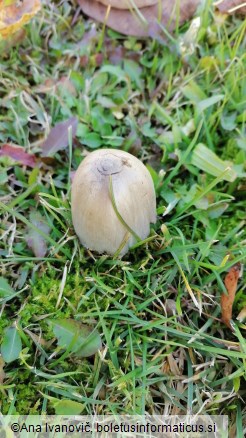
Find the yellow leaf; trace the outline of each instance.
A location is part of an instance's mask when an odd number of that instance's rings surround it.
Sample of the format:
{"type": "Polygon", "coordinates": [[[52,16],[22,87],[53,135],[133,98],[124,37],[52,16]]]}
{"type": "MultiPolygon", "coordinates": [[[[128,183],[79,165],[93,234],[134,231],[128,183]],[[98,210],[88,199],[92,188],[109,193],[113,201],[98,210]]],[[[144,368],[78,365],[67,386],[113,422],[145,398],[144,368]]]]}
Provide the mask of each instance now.
{"type": "Polygon", "coordinates": [[[23,25],[30,21],[30,20],[39,10],[41,6],[40,0],[18,0],[14,1],[6,0],[0,0],[0,37],[6,38],[14,33],[24,26],[23,25]]]}

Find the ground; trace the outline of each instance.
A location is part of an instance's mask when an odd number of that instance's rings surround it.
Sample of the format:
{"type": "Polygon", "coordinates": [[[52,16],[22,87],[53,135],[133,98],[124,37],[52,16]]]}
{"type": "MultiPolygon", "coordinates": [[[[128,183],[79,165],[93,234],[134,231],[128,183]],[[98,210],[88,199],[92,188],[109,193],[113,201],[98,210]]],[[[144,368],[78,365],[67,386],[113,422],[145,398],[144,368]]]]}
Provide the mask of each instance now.
{"type": "Polygon", "coordinates": [[[0,361],[0,407],[3,414],[68,413],[131,413],[184,414],[188,412],[229,416],[230,435],[242,438],[246,419],[245,399],[246,325],[237,315],[246,307],[245,285],[241,276],[238,283],[232,312],[233,328],[221,322],[220,295],[227,292],[224,282],[228,270],[245,259],[245,164],[246,79],[245,22],[240,17],[215,14],[209,1],[199,13],[201,21],[197,29],[190,22],[157,40],[125,37],[76,13],[76,1],[45,2],[41,12],[25,27],[26,35],[15,45],[2,51],[0,61],[0,144],[20,145],[29,156],[21,155],[19,162],[3,154],[0,158],[1,235],[0,249],[2,300],[0,327],[2,354],[0,361]],[[101,147],[119,148],[134,154],[147,165],[153,178],[157,199],[157,223],[151,226],[150,239],[120,259],[91,252],[80,246],[72,225],[70,207],[71,177],[84,156],[91,151],[101,147]],[[63,328],[64,322],[87,325],[101,343],[99,352],[93,343],[91,357],[74,349],[73,342],[58,338],[54,326],[57,319],[63,328]],[[56,151],[46,144],[48,153],[42,153],[43,142],[53,126],[76,116],[78,121],[76,137],[62,148],[62,133],[57,132],[56,151]]]}

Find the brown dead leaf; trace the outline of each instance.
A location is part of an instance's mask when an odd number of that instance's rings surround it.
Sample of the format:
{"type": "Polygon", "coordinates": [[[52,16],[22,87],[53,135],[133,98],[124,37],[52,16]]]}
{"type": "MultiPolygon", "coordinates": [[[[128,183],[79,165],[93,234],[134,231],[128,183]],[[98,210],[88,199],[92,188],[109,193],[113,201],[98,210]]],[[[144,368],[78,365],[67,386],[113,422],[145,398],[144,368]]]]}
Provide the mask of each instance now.
{"type": "MultiPolygon", "coordinates": [[[[27,227],[25,238],[26,241],[28,246],[32,251],[36,257],[40,258],[44,257],[47,252],[47,246],[45,238],[39,232],[34,229],[30,227],[27,227]]],[[[46,222],[45,218],[37,211],[32,211],[30,214],[30,222],[37,228],[47,235],[49,235],[50,231],[50,227],[46,222]]]]}
{"type": "Polygon", "coordinates": [[[102,23],[123,34],[142,37],[150,36],[156,36],[163,33],[158,21],[171,32],[175,27],[177,18],[178,16],[180,25],[192,17],[201,1],[202,0],[186,0],[178,1],[162,0],[160,9],[159,1],[157,4],[139,9],[138,14],[128,10],[122,9],[110,8],[102,4],[95,0],[77,0],[83,12],[90,17],[102,23]],[[161,19],[159,19],[160,13],[161,9],[161,19]]]}
{"type": "Polygon", "coordinates": [[[0,150],[0,156],[7,156],[18,162],[19,162],[24,165],[34,168],[37,164],[35,155],[27,153],[25,151],[23,147],[6,143],[6,144],[1,145],[0,150]]]}
{"type": "Polygon", "coordinates": [[[71,126],[72,132],[72,137],[75,138],[78,123],[78,119],[75,117],[70,117],[69,119],[63,122],[56,124],[51,130],[47,138],[41,146],[42,148],[41,157],[49,157],[54,155],[58,151],[64,149],[68,146],[69,142],[68,134],[68,130],[71,126]]]}
{"type": "Polygon", "coordinates": [[[230,321],[232,318],[232,308],[235,297],[235,295],[237,287],[238,280],[240,276],[241,270],[241,266],[239,263],[233,266],[232,266],[230,270],[227,274],[224,281],[225,286],[227,290],[228,294],[222,294],[221,297],[221,303],[222,321],[230,328],[231,328],[230,321]]]}
{"type": "Polygon", "coordinates": [[[41,5],[40,0],[32,0],[12,1],[0,0],[0,36],[6,38],[13,34],[17,31],[33,17],[40,9],[41,5]]]}
{"type": "Polygon", "coordinates": [[[215,5],[219,10],[220,12],[228,14],[232,14],[237,13],[242,15],[246,15],[246,6],[244,1],[242,0],[219,0],[221,1],[217,1],[215,5]]]}

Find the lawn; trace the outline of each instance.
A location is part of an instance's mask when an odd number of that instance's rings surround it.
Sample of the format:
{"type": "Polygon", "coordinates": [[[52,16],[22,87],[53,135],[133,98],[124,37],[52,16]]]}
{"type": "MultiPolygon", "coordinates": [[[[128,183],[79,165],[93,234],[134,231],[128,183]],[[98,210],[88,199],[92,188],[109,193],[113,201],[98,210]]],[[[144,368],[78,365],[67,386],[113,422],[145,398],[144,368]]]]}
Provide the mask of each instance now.
{"type": "Polygon", "coordinates": [[[242,275],[238,282],[232,312],[232,323],[226,324],[221,319],[221,294],[226,294],[225,277],[233,265],[242,266],[246,255],[245,228],[246,96],[246,79],[245,20],[236,15],[231,16],[215,13],[210,0],[201,7],[195,18],[172,33],[166,32],[157,39],[124,36],[78,13],[76,1],[44,2],[42,10],[25,26],[25,34],[13,45],[0,51],[0,203],[1,215],[0,264],[0,409],[3,414],[77,413],[166,414],[197,414],[229,415],[230,437],[242,438],[246,427],[245,386],[246,347],[245,336],[246,292],[242,275]],[[71,183],[75,170],[88,153],[101,147],[122,149],[138,157],[148,168],[153,179],[157,200],[157,223],[151,226],[150,237],[121,258],[97,254],[82,247],[74,231],[71,218],[71,183]],[[68,143],[63,141],[70,123],[68,143]],[[50,141],[49,132],[58,125],[50,141]],[[23,148],[13,151],[13,145],[23,148]],[[71,337],[65,334],[67,326],[71,337]]]}

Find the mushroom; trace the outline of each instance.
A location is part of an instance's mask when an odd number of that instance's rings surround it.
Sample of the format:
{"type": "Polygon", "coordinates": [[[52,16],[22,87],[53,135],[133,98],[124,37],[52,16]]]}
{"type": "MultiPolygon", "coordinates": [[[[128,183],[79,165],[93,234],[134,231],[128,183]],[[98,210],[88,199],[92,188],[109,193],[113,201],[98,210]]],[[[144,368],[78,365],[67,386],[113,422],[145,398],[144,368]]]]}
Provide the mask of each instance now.
{"type": "Polygon", "coordinates": [[[116,254],[122,256],[137,242],[148,237],[150,230],[150,223],[156,223],[156,202],[154,186],[150,173],[141,161],[134,156],[124,151],[112,149],[100,149],[89,154],[82,162],[76,172],[72,185],[71,197],[72,217],[74,228],[82,244],[86,247],[99,253],[116,254]]]}

